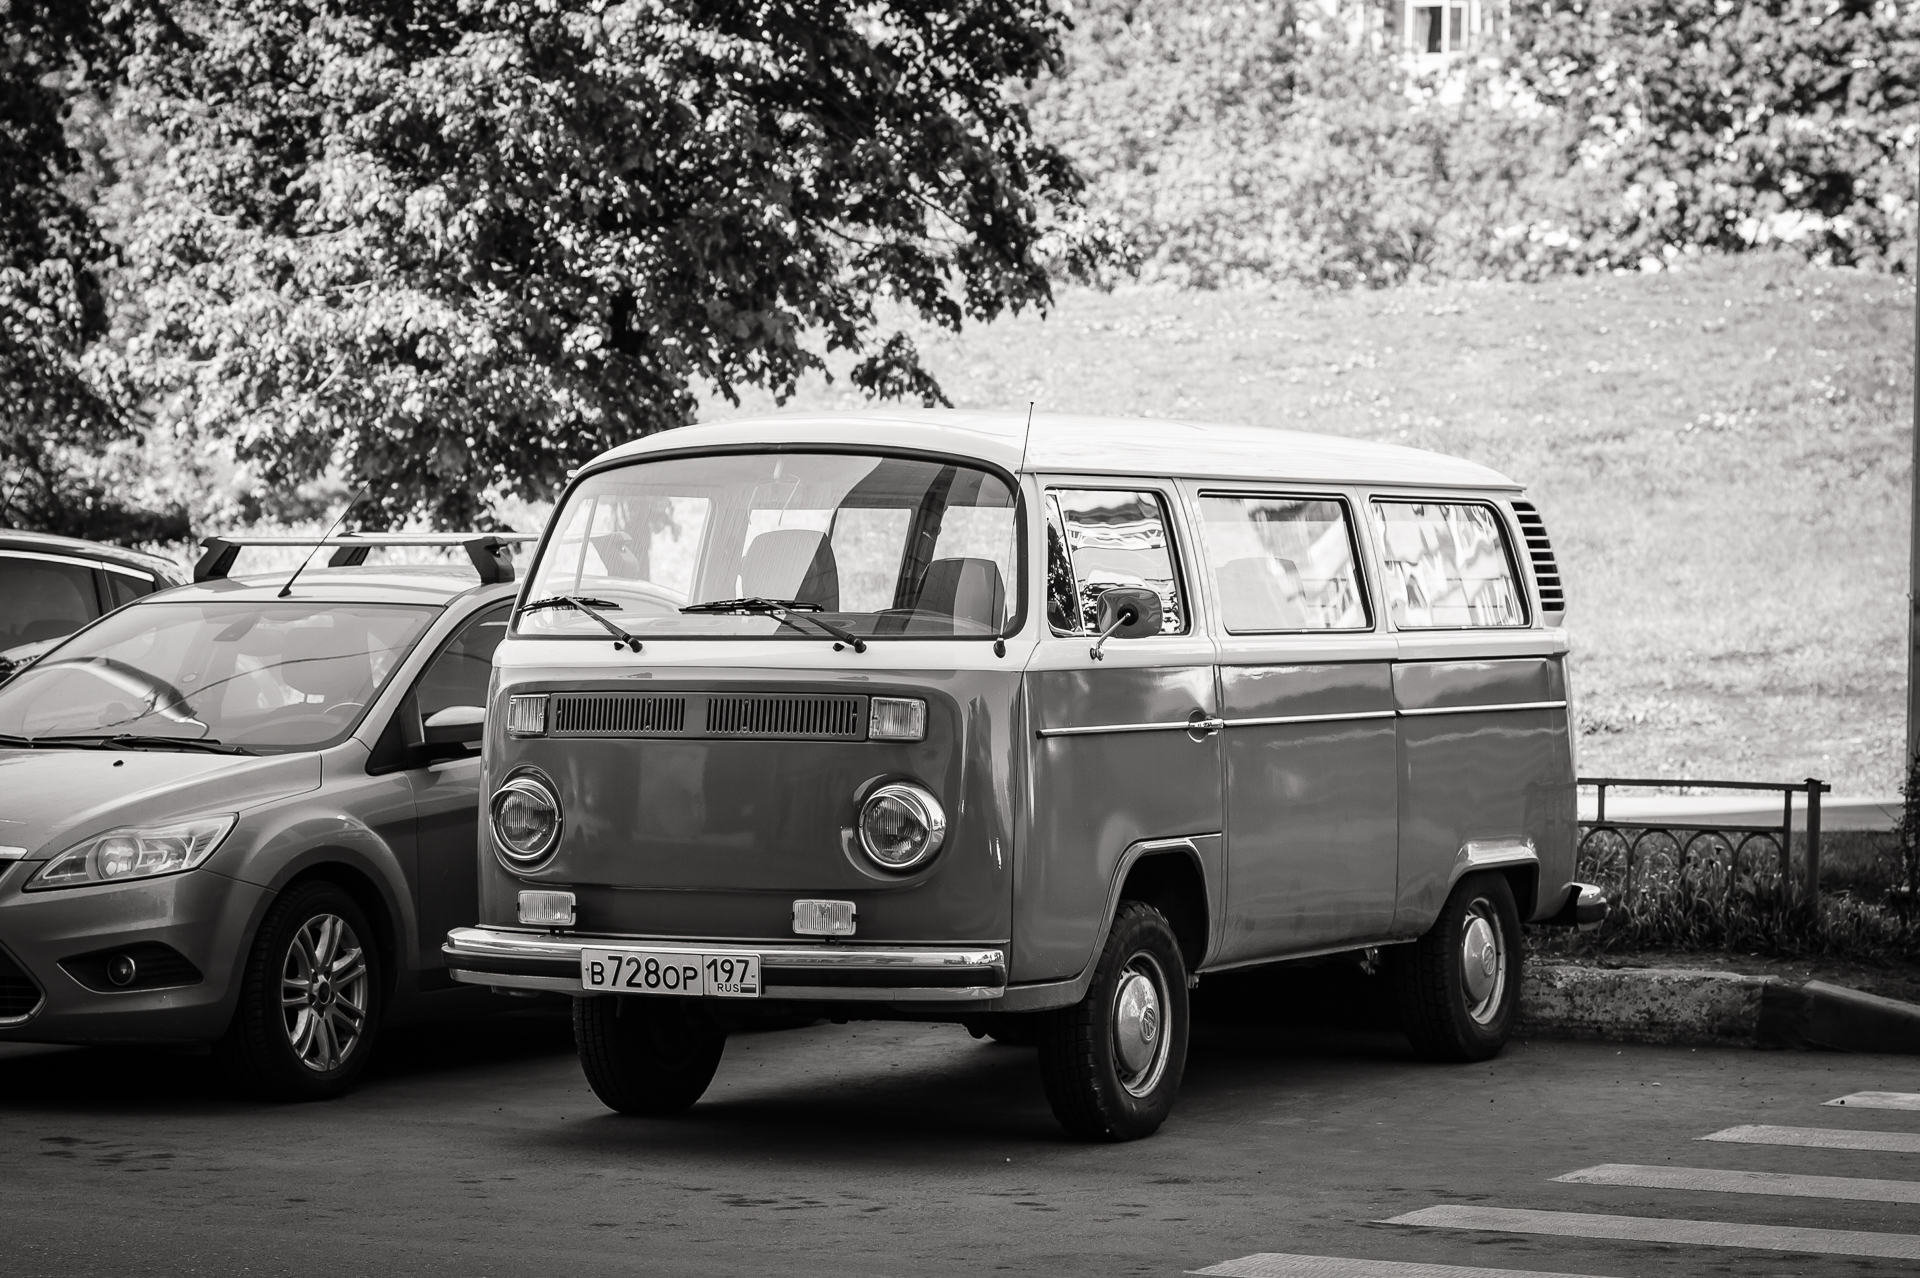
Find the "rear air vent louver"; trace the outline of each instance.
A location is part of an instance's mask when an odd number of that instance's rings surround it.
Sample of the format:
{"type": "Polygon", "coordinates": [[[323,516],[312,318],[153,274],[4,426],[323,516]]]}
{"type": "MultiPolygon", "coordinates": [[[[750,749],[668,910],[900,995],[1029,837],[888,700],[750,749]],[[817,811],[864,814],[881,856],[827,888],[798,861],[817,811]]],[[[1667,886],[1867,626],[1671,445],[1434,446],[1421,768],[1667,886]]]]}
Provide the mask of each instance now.
{"type": "Polygon", "coordinates": [[[707,701],[706,726],[707,735],[815,739],[857,740],[864,738],[866,697],[856,696],[762,695],[732,696],[713,695],[707,701]]]}
{"type": "Polygon", "coordinates": [[[672,735],[684,732],[687,716],[687,697],[603,693],[599,694],[566,694],[553,696],[553,735],[587,736],[592,735],[672,735]]]}
{"type": "Polygon", "coordinates": [[[1565,597],[1560,573],[1541,517],[1533,504],[1514,500],[1512,507],[1526,543],[1538,588],[1542,611],[1555,621],[1565,612],[1565,597]]]}

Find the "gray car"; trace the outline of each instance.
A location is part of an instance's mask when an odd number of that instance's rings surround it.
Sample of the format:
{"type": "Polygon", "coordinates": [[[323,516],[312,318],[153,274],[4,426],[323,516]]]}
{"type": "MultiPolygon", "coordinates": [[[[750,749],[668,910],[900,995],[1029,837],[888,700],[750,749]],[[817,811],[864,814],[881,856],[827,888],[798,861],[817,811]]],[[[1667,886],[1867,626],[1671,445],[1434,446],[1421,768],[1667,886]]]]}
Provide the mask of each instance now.
{"type": "Polygon", "coordinates": [[[478,744],[495,648],[506,629],[514,588],[502,538],[469,536],[330,538],[331,564],[298,575],[228,577],[242,542],[210,539],[192,583],[140,598],[76,633],[0,689],[0,1040],[76,1043],[210,1043],[235,1079],[254,1094],[295,1099],[337,1094],[364,1068],[380,1025],[473,1001],[448,975],[439,945],[450,927],[474,921],[478,744]],[[381,544],[464,544],[480,574],[450,565],[362,567],[370,547],[381,544]]]}

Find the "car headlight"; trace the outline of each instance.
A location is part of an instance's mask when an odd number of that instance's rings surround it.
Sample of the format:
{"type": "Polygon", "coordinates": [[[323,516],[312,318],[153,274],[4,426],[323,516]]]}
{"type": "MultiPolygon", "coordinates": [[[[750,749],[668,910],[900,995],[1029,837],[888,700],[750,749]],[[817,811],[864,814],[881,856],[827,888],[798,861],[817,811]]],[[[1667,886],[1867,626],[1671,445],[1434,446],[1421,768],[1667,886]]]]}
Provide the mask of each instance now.
{"type": "Polygon", "coordinates": [[[124,881],[178,873],[202,865],[237,824],[237,814],[222,814],[159,827],[115,829],[86,840],[51,859],[23,887],[31,891],[124,881]]]}
{"type": "Polygon", "coordinates": [[[514,774],[493,794],[489,805],[491,824],[498,852],[511,870],[533,869],[553,853],[560,838],[562,823],[559,801],[550,783],[540,774],[528,771],[514,774]]]}
{"type": "Polygon", "coordinates": [[[933,794],[917,784],[894,782],[879,786],[863,802],[858,817],[858,834],[863,849],[876,864],[890,871],[906,871],[922,865],[938,852],[947,830],[943,808],[933,794]]]}

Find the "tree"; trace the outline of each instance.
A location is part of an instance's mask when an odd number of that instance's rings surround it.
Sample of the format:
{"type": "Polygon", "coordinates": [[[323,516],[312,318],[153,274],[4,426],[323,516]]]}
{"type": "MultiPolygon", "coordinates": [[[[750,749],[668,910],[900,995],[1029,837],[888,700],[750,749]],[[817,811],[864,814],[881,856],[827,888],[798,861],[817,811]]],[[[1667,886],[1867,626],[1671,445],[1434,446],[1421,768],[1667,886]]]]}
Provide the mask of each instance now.
{"type": "Polygon", "coordinates": [[[572,465],[615,443],[691,420],[698,386],[764,386],[783,396],[830,351],[853,353],[852,381],[872,394],[943,401],[907,335],[882,332],[877,304],[888,298],[947,328],[1050,302],[1049,266],[1085,270],[1100,249],[1077,221],[1078,177],[1059,153],[1033,139],[1019,88],[1057,63],[1060,20],[1043,0],[412,0],[179,0],[168,23],[138,24],[123,109],[166,139],[127,248],[146,273],[139,299],[149,323],[128,354],[153,402],[194,430],[224,437],[273,484],[288,484],[337,467],[372,482],[371,523],[423,512],[446,525],[484,521],[486,492],[545,496],[572,465]]]}
{"type": "Polygon", "coordinates": [[[87,87],[89,72],[112,62],[112,42],[90,3],[79,0],[0,0],[0,524],[102,539],[136,542],[185,535],[182,512],[142,510],[115,492],[109,451],[132,440],[135,432],[120,392],[89,356],[110,328],[101,272],[109,250],[74,184],[83,164],[62,123],[69,98],[87,87]]]}

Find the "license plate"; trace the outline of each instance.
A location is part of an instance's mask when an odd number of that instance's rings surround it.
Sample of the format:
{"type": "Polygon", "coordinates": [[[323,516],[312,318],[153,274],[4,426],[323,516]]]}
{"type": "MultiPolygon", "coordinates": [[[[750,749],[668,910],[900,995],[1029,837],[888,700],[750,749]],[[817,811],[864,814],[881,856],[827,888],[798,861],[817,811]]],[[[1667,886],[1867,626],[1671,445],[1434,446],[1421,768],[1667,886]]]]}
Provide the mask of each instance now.
{"type": "Polygon", "coordinates": [[[582,949],[581,954],[581,980],[585,989],[606,992],[707,997],[759,998],[761,994],[759,954],[713,954],[636,949],[582,949]]]}

